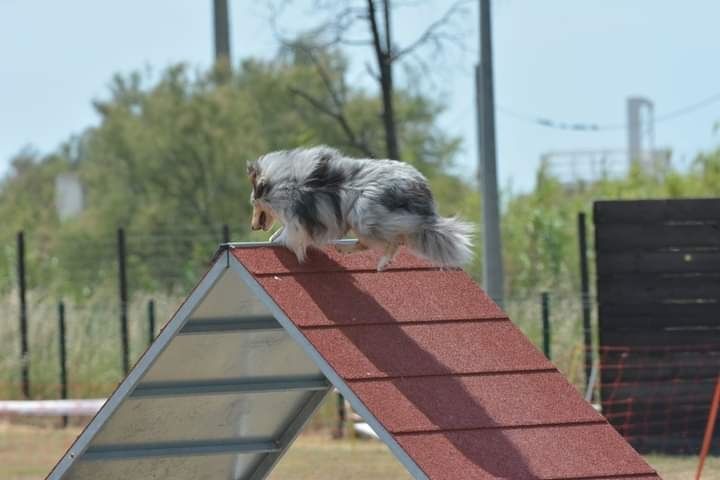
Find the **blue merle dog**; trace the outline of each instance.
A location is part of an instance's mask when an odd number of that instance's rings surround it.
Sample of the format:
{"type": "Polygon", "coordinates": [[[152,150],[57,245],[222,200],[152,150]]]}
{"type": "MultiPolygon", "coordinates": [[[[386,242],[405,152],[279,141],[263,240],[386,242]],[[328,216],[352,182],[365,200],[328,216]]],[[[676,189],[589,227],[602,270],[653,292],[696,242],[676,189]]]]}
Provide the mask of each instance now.
{"type": "Polygon", "coordinates": [[[248,174],[252,185],[251,202],[253,206],[252,229],[269,231],[277,219],[281,226],[269,239],[284,245],[294,252],[299,262],[304,261],[308,247],[319,247],[344,237],[351,229],[359,241],[352,245],[335,245],[338,250],[346,253],[373,248],[384,252],[376,269],[381,272],[390,264],[399,247],[405,245],[420,256],[441,267],[454,267],[466,264],[472,257],[472,226],[457,219],[440,217],[426,178],[411,165],[399,161],[350,158],[329,147],[320,146],[312,148],[272,152],[248,163],[248,174]]]}

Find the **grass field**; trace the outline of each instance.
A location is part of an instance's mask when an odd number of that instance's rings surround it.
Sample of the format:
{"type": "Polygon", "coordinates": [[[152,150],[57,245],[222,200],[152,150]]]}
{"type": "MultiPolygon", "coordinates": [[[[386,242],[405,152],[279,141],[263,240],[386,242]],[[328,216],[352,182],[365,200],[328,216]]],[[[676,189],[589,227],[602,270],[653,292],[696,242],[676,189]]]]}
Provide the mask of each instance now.
{"type": "MultiPolygon", "coordinates": [[[[300,437],[280,463],[270,478],[277,480],[360,480],[405,479],[409,477],[383,444],[375,441],[351,440],[330,440],[328,435],[315,432],[300,437]]],[[[6,422],[0,422],[0,475],[3,480],[29,480],[42,479],[74,439],[80,432],[80,428],[72,427],[64,430],[52,428],[10,424],[6,422]]],[[[645,457],[665,480],[685,480],[694,478],[697,461],[697,457],[651,456],[645,457]]],[[[702,480],[720,480],[720,457],[713,457],[707,460],[702,480]]]]}

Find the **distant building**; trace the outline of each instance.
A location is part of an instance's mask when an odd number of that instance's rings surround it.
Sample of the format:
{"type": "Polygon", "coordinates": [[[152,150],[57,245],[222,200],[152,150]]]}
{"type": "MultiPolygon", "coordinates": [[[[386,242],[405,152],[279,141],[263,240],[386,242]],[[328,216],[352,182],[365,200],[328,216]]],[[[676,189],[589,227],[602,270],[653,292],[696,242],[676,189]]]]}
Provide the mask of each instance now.
{"type": "Polygon", "coordinates": [[[627,134],[627,141],[628,159],[631,165],[636,164],[642,167],[652,167],[654,163],[654,105],[652,101],[643,97],[635,96],[637,97],[629,97],[626,104],[627,118],[626,128],[627,134]]]}
{"type": "Polygon", "coordinates": [[[554,150],[541,155],[541,161],[549,174],[567,184],[590,183],[605,179],[616,178],[626,175],[631,167],[638,166],[646,172],[662,176],[670,167],[671,152],[669,148],[655,149],[654,126],[654,105],[651,100],[641,97],[629,97],[626,104],[627,118],[626,130],[627,134],[627,147],[583,150],[554,150]]]}
{"type": "Polygon", "coordinates": [[[61,221],[65,221],[78,215],[84,210],[84,191],[78,175],[74,173],[62,173],[57,176],[55,180],[55,204],[58,216],[61,221]]]}

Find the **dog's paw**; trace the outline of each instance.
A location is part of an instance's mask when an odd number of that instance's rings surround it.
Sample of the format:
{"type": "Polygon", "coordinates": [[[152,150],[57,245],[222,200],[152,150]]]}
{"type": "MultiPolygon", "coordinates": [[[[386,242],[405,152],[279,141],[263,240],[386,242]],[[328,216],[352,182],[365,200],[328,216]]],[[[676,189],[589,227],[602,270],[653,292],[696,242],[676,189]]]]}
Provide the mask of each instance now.
{"type": "Polygon", "coordinates": [[[377,271],[380,272],[385,271],[390,264],[392,259],[390,257],[384,256],[380,259],[380,260],[377,266],[377,271]]]}

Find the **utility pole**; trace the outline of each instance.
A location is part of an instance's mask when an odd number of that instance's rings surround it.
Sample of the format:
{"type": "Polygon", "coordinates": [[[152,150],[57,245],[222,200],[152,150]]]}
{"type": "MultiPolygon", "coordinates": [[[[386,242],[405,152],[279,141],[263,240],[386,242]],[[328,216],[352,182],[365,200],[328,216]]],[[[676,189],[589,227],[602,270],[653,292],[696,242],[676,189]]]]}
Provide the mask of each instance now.
{"type": "Polygon", "coordinates": [[[476,70],[477,127],[479,163],[478,171],[482,196],[483,209],[484,287],[489,296],[502,307],[504,298],[503,283],[502,247],[501,242],[496,163],[494,98],[492,57],[490,0],[479,0],[480,42],[480,58],[476,70]]]}
{"type": "Polygon", "coordinates": [[[230,30],[229,25],[228,4],[227,0],[213,0],[214,27],[215,61],[219,62],[224,59],[229,65],[231,56],[229,34],[230,30]]]}
{"type": "Polygon", "coordinates": [[[391,11],[390,0],[383,0],[383,13],[384,23],[385,43],[382,68],[384,72],[382,85],[383,105],[383,118],[385,123],[387,152],[388,158],[400,160],[400,152],[398,144],[397,133],[393,101],[394,96],[393,63],[391,16],[391,11]]]}

